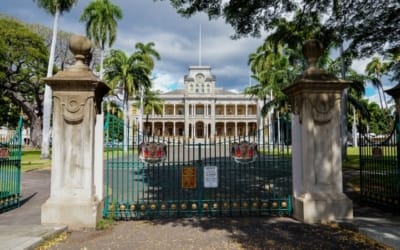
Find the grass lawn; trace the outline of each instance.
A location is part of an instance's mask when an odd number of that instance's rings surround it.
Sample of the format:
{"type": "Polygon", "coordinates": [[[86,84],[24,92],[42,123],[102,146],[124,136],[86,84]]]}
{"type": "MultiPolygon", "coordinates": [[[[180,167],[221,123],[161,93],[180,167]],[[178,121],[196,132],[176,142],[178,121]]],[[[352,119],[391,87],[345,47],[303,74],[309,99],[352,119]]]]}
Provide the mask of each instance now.
{"type": "Polygon", "coordinates": [[[51,166],[51,161],[50,159],[42,160],[40,157],[41,153],[40,149],[25,150],[25,148],[22,152],[22,158],[21,167],[22,171],[28,171],[33,170],[50,168],[51,166]]]}
{"type": "Polygon", "coordinates": [[[359,148],[352,147],[348,147],[347,150],[347,160],[346,158],[343,162],[343,168],[351,169],[355,170],[359,170],[359,148]]]}
{"type": "MultiPolygon", "coordinates": [[[[22,153],[22,171],[28,171],[32,170],[50,168],[51,166],[51,160],[44,160],[40,159],[40,149],[32,149],[30,150],[24,149],[22,153]]],[[[347,160],[343,160],[343,168],[358,170],[359,168],[359,149],[354,147],[348,147],[347,154],[347,160]]],[[[113,152],[113,154],[122,154],[124,150],[118,150],[113,152]]],[[[106,157],[107,153],[107,148],[103,156],[106,157]]],[[[131,149],[129,153],[132,153],[131,149]]],[[[286,150],[284,154],[287,154],[286,150]]]]}

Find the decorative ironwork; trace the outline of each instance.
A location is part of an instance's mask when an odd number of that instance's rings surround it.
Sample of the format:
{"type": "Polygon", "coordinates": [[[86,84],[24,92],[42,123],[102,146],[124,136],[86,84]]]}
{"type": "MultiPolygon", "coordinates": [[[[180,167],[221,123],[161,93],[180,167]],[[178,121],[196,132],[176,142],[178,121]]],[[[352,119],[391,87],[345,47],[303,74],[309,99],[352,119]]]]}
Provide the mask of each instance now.
{"type": "Polygon", "coordinates": [[[165,144],[156,142],[144,142],[139,145],[139,159],[143,162],[149,164],[154,164],[159,163],[165,160],[167,156],[167,147],[165,144]]]}
{"type": "Polygon", "coordinates": [[[234,207],[232,208],[238,208],[239,206],[239,205],[237,202],[233,202],[232,206],[234,207]]]}
{"type": "Polygon", "coordinates": [[[181,205],[181,209],[186,210],[187,208],[187,204],[186,203],[182,203],[181,205]]]}
{"type": "Polygon", "coordinates": [[[224,202],[223,205],[223,207],[224,209],[228,209],[229,207],[229,203],[228,202],[224,202]]]}
{"type": "Polygon", "coordinates": [[[236,142],[232,143],[231,148],[231,156],[234,160],[236,162],[242,164],[247,164],[256,161],[258,154],[258,149],[257,144],[253,142],[253,143],[245,141],[240,141],[242,142],[236,142]]]}

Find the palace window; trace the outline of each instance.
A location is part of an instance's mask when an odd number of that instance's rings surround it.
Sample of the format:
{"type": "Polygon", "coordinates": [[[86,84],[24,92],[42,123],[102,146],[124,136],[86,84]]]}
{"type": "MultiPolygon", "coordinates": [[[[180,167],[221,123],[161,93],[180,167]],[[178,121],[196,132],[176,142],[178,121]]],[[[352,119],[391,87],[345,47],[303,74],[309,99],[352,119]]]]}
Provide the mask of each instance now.
{"type": "Polygon", "coordinates": [[[196,115],[203,115],[204,113],[204,108],[202,107],[196,107],[196,115]]]}

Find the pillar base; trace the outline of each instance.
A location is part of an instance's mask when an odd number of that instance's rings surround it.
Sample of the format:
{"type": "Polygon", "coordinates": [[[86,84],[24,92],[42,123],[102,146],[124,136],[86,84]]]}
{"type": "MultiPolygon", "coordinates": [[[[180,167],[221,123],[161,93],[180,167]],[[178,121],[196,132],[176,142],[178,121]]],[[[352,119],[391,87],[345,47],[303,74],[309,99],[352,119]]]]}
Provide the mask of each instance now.
{"type": "Polygon", "coordinates": [[[49,199],[42,205],[41,212],[41,222],[43,225],[50,224],[62,224],[67,225],[69,229],[76,230],[87,228],[95,228],[97,223],[102,217],[103,206],[103,202],[94,200],[61,200],[49,199]]]}
{"type": "Polygon", "coordinates": [[[306,193],[294,198],[293,201],[293,210],[294,212],[293,217],[298,220],[302,221],[306,223],[316,223],[333,221],[340,220],[349,220],[353,219],[353,207],[352,202],[345,194],[341,193],[306,193]]]}

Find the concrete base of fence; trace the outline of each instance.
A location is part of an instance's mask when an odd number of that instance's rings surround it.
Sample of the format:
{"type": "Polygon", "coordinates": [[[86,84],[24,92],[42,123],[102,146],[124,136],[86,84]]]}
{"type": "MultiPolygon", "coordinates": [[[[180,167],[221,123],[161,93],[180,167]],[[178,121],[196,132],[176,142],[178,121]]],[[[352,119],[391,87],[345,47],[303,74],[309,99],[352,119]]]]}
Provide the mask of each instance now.
{"type": "Polygon", "coordinates": [[[41,221],[43,225],[62,224],[68,225],[68,228],[72,230],[77,230],[85,228],[95,228],[97,222],[101,219],[102,215],[103,207],[103,202],[94,200],[92,201],[88,200],[84,201],[74,199],[72,200],[56,200],[48,199],[42,206],[41,221]]]}
{"type": "Polygon", "coordinates": [[[306,223],[314,223],[334,221],[348,219],[353,219],[353,206],[352,202],[345,194],[339,193],[307,193],[298,197],[294,197],[293,202],[293,210],[294,212],[293,217],[297,219],[306,223]]]}

